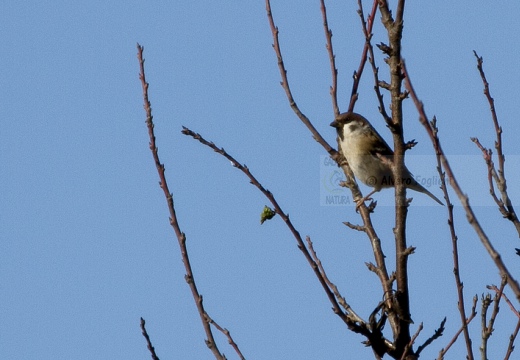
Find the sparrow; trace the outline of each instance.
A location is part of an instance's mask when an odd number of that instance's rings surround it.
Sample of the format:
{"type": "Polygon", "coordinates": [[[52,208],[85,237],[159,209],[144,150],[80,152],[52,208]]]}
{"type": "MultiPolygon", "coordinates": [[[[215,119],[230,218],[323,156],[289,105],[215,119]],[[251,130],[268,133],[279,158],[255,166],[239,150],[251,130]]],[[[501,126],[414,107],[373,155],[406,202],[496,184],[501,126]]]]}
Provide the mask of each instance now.
{"type": "MultiPolygon", "coordinates": [[[[372,126],[366,118],[359,114],[352,112],[339,114],[330,125],[336,128],[341,152],[346,159],[356,178],[365,184],[373,188],[374,190],[358,202],[358,206],[370,198],[370,196],[384,188],[394,187],[396,182],[393,175],[393,170],[394,152],[379,134],[372,126]]],[[[425,188],[416,181],[405,165],[402,177],[397,181],[401,181],[407,189],[411,189],[428,195],[439,204],[444,205],[441,201],[425,188]]]]}

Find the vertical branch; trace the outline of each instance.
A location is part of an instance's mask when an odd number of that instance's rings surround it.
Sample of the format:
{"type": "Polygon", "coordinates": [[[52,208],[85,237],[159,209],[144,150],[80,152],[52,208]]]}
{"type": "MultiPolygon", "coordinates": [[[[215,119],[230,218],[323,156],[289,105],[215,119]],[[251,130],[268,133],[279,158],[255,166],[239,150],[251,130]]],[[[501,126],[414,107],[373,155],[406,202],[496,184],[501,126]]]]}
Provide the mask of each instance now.
{"type": "MultiPolygon", "coordinates": [[[[385,47],[385,51],[388,56],[387,61],[390,72],[390,85],[392,121],[390,125],[394,141],[394,164],[393,173],[394,179],[399,179],[405,173],[404,156],[406,148],[403,133],[403,125],[402,102],[406,96],[402,91],[403,71],[402,73],[401,43],[403,24],[404,0],[399,0],[397,7],[397,19],[393,19],[386,0],[379,0],[379,7],[382,18],[382,22],[388,32],[389,46],[385,47]]],[[[407,211],[406,190],[402,182],[396,182],[395,191],[396,210],[394,231],[396,248],[396,280],[397,286],[396,297],[398,310],[403,316],[400,322],[399,330],[395,345],[403,350],[410,341],[410,317],[409,296],[407,263],[410,252],[407,247],[406,236],[406,223],[407,211]]]]}
{"type": "Polygon", "coordinates": [[[399,0],[397,6],[396,17],[395,22],[398,24],[400,24],[400,28],[402,29],[403,23],[403,16],[404,12],[405,0],[399,0]]]}
{"type": "Polygon", "coordinates": [[[511,335],[509,339],[509,341],[506,354],[504,358],[504,360],[509,360],[512,353],[514,349],[514,342],[519,332],[520,328],[520,318],[519,318],[516,326],[515,329],[511,335]]]}
{"type": "MultiPolygon", "coordinates": [[[[387,114],[385,104],[384,106],[383,96],[380,91],[380,87],[387,84],[379,81],[378,73],[379,69],[375,64],[375,59],[373,49],[371,42],[372,34],[372,27],[373,21],[369,21],[369,25],[365,22],[364,17],[362,5],[362,1],[358,0],[359,9],[358,13],[361,19],[363,31],[365,38],[365,48],[368,48],[369,55],[368,58],[372,68],[374,79],[374,88],[379,104],[379,110],[388,124],[390,122],[390,118],[387,114]]],[[[373,17],[375,14],[375,9],[377,9],[377,0],[374,3],[371,16],[373,17]]]]}
{"type": "Polygon", "coordinates": [[[331,70],[332,78],[332,84],[330,88],[330,94],[332,99],[332,103],[334,115],[336,118],[340,113],[337,100],[337,79],[338,71],[335,64],[335,57],[333,49],[332,40],[332,32],[328,25],[327,14],[324,0],[320,0],[320,5],[322,15],[323,25],[325,33],[327,43],[326,44],[326,48],[328,52],[331,70]]]}
{"type": "MultiPolygon", "coordinates": [[[[358,91],[359,84],[367,59],[367,55],[369,48],[369,44],[365,43],[362,54],[358,70],[354,72],[353,77],[354,81],[352,87],[350,101],[348,109],[349,112],[354,110],[355,102],[357,101],[358,95],[357,91],[358,91]]],[[[359,0],[358,3],[359,9],[359,13],[363,20],[363,26],[369,34],[371,33],[373,27],[374,19],[377,9],[377,4],[378,0],[374,0],[370,15],[368,16],[366,24],[363,16],[363,9],[361,0],[359,0]]]]}
{"type": "MultiPolygon", "coordinates": [[[[472,342],[468,328],[468,318],[466,315],[463,286],[463,283],[460,277],[458,243],[458,237],[455,230],[455,220],[453,212],[454,207],[451,202],[446,182],[446,175],[442,170],[441,154],[436,151],[437,168],[441,181],[441,188],[447,203],[448,217],[448,225],[450,230],[450,234],[452,242],[453,270],[456,285],[458,300],[457,304],[459,312],[462,327],[461,328],[464,335],[468,360],[473,360],[474,356],[473,355],[472,342]]],[[[430,124],[432,131],[434,144],[439,144],[438,131],[436,123],[436,118],[434,117],[430,124]]],[[[406,76],[405,85],[409,92],[414,92],[410,82],[405,64],[403,61],[403,70],[406,76]]],[[[474,306],[470,318],[474,317],[476,315],[474,306]]]]}
{"type": "Polygon", "coordinates": [[[482,305],[483,309],[482,314],[482,342],[481,351],[483,359],[487,359],[487,347],[488,341],[492,334],[494,330],[494,324],[499,311],[499,306],[507,280],[506,278],[503,278],[501,284],[500,289],[495,286],[488,286],[488,289],[494,289],[496,293],[492,301],[491,299],[491,295],[487,294],[485,299],[483,295],[482,305]],[[493,304],[493,309],[489,320],[486,324],[486,319],[487,309],[492,302],[493,304]]]}
{"type": "MultiPolygon", "coordinates": [[[[421,322],[416,332],[412,337],[410,341],[405,347],[400,359],[401,360],[405,360],[408,358],[407,354],[410,349],[412,349],[412,347],[423,328],[423,323],[421,322]]],[[[418,359],[418,357],[414,357],[414,359],[418,359]]]]}
{"type": "MultiPolygon", "coordinates": [[[[385,296],[386,305],[389,310],[388,315],[394,338],[397,338],[401,328],[401,315],[405,314],[406,322],[410,318],[406,312],[402,312],[400,308],[395,309],[395,302],[393,300],[393,293],[392,284],[394,277],[390,279],[387,272],[385,261],[385,256],[382,250],[380,241],[375,232],[372,225],[370,216],[363,205],[360,209],[365,226],[364,228],[370,240],[377,265],[375,272],[380,278],[385,296]]],[[[362,1],[358,0],[358,13],[361,19],[362,25],[362,29],[366,39],[361,58],[358,70],[354,73],[354,79],[348,111],[352,111],[357,100],[358,96],[357,91],[367,58],[367,53],[370,53],[370,60],[372,64],[374,60],[373,51],[370,41],[374,22],[375,15],[377,11],[378,0],[374,0],[370,14],[365,23],[362,1]]],[[[397,347],[397,352],[404,348],[397,347]]],[[[402,347],[409,344],[403,342],[402,347]]],[[[377,80],[377,70],[375,74],[377,80]]],[[[384,106],[382,105],[383,110],[384,112],[384,106]]]]}
{"type": "Polygon", "coordinates": [[[206,343],[214,355],[216,359],[223,360],[224,356],[219,351],[213,336],[210,325],[206,318],[202,295],[199,294],[195,281],[190,262],[186,245],[186,236],[180,229],[177,219],[173,199],[173,195],[169,190],[165,175],[165,167],[160,161],[155,140],[153,119],[150,101],[148,95],[148,89],[149,85],[146,81],[144,68],[143,47],[137,43],[138,57],[140,68],[140,72],[139,76],[142,86],[143,91],[144,107],[146,114],[146,120],[150,141],[149,146],[153,156],[160,180],[160,186],[163,191],[166,198],[170,214],[170,223],[175,232],[182,255],[182,259],[186,272],[185,279],[190,288],[204,329],[207,337],[206,343]]]}
{"type": "MultiPolygon", "coordinates": [[[[519,236],[520,236],[520,221],[517,216],[508,194],[507,191],[507,184],[505,176],[505,158],[502,147],[502,129],[499,124],[493,99],[490,93],[489,84],[486,78],[483,68],[483,58],[478,56],[478,55],[474,50],[474,54],[477,60],[477,65],[484,87],[484,92],[489,104],[496,135],[495,147],[497,151],[498,165],[498,175],[491,160],[485,159],[488,166],[490,176],[493,178],[501,194],[501,200],[498,200],[494,194],[492,183],[490,185],[490,190],[495,201],[504,217],[513,222],[519,236]]],[[[491,159],[491,150],[488,150],[487,155],[491,159]]],[[[486,153],[483,154],[486,159],[486,153]]]]}
{"type": "Polygon", "coordinates": [[[487,354],[487,343],[489,338],[491,334],[488,330],[486,325],[487,317],[487,312],[492,302],[490,293],[482,296],[481,322],[481,326],[482,332],[481,336],[482,338],[482,342],[480,347],[481,357],[483,359],[488,359],[487,354]]]}
{"type": "MultiPolygon", "coordinates": [[[[508,345],[506,353],[504,360],[508,360],[510,357],[514,349],[514,342],[517,336],[520,329],[520,315],[519,311],[515,308],[511,302],[503,291],[504,289],[505,279],[503,279],[500,288],[498,288],[494,285],[486,287],[495,291],[496,295],[495,300],[497,300],[497,297],[502,297],[506,302],[510,308],[512,312],[518,319],[518,321],[514,331],[510,336],[508,345]]],[[[489,325],[492,327],[492,324],[489,325]]]]}

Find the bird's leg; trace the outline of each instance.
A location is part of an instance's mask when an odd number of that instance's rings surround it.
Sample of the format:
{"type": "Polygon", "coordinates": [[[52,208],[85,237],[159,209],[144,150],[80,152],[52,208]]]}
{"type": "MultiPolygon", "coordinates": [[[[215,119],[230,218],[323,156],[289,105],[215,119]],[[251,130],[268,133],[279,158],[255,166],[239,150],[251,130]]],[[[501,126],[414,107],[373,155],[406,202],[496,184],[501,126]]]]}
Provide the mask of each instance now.
{"type": "Polygon", "coordinates": [[[356,204],[356,212],[358,211],[360,206],[366,201],[368,200],[372,200],[371,195],[372,195],[380,190],[377,189],[375,189],[367,195],[362,198],[358,200],[355,200],[356,204]]]}

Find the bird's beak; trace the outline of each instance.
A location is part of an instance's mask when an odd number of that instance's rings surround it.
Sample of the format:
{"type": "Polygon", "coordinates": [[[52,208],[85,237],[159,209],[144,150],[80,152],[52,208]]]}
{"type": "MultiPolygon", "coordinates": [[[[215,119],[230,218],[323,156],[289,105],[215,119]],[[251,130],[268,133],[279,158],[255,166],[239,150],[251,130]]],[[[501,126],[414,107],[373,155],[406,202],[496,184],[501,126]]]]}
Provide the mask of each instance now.
{"type": "Polygon", "coordinates": [[[337,128],[339,127],[339,123],[335,120],[329,124],[331,125],[329,126],[337,128]]]}

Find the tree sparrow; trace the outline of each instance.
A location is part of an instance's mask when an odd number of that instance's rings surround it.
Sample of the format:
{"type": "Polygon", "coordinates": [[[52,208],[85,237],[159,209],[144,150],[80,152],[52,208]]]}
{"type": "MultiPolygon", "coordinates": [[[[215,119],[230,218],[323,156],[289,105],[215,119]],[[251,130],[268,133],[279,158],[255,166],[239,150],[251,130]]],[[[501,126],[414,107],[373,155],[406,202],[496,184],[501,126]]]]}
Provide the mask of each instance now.
{"type": "MultiPolygon", "coordinates": [[[[356,113],[348,112],[339,115],[330,125],[337,129],[338,137],[338,142],[341,148],[341,152],[346,159],[356,178],[365,184],[373,188],[373,191],[358,202],[359,206],[373,194],[384,188],[394,187],[396,182],[393,175],[392,169],[394,158],[394,154],[392,150],[384,140],[364,117],[356,113]]],[[[399,180],[408,188],[426,194],[440,204],[444,205],[441,201],[416,181],[405,165],[403,175],[399,180]]]]}

